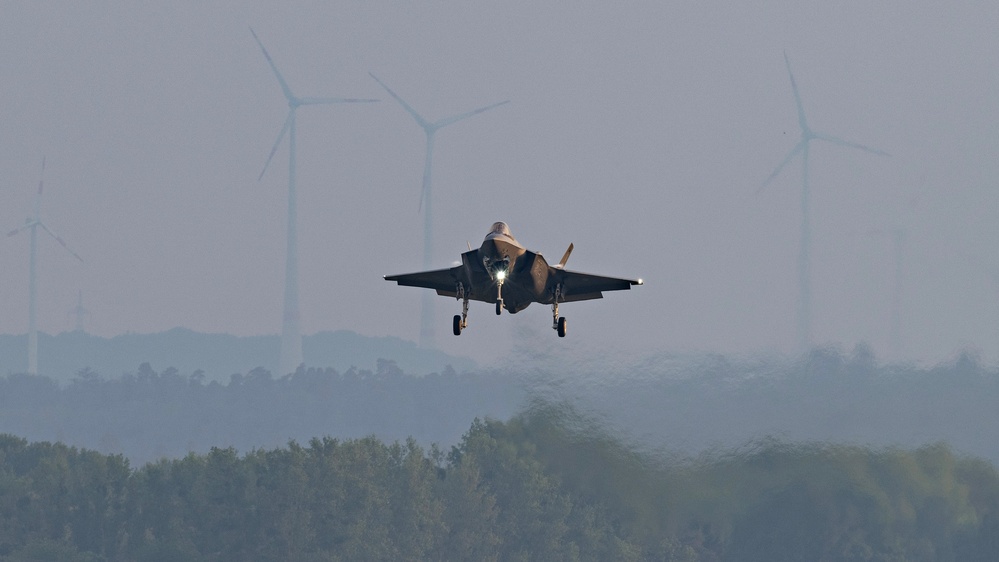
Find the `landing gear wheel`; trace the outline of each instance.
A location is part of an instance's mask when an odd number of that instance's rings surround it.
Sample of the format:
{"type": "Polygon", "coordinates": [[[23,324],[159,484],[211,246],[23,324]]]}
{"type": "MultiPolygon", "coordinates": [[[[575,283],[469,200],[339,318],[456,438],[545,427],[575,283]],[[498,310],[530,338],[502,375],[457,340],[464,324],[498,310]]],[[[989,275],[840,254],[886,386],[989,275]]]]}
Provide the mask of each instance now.
{"type": "Polygon", "coordinates": [[[497,300],[496,303],[496,315],[501,315],[503,305],[503,301],[501,300],[497,300]]]}
{"type": "Polygon", "coordinates": [[[558,337],[565,337],[566,333],[567,326],[566,317],[559,317],[557,324],[557,331],[558,337]]]}
{"type": "Polygon", "coordinates": [[[456,336],[460,335],[462,331],[467,325],[467,319],[469,304],[469,296],[466,292],[463,283],[458,282],[456,286],[456,293],[457,299],[462,301],[462,314],[453,316],[453,334],[456,336]]]}

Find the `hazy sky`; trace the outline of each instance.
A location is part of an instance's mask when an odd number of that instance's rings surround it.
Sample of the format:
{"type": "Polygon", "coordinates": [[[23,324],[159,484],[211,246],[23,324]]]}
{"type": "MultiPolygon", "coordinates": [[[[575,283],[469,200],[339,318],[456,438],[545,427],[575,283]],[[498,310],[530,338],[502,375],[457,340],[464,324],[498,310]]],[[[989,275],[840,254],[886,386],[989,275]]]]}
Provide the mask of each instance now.
{"type": "MultiPolygon", "coordinates": [[[[51,239],[39,239],[39,329],[51,333],[72,329],[77,291],[83,290],[89,332],[106,336],[176,327],[241,335],[279,333],[282,305],[288,152],[286,140],[261,181],[256,180],[288,111],[282,92],[248,30],[252,25],[297,95],[379,98],[379,104],[302,107],[297,115],[302,332],[342,329],[417,340],[421,290],[390,285],[381,276],[422,269],[422,218],[418,210],[424,146],[423,131],[367,74],[370,70],[430,120],[507,99],[512,103],[440,131],[435,144],[436,267],[449,267],[469,242],[476,247],[495,220],[505,220],[521,243],[554,261],[574,241],[570,269],[645,279],[647,285],[597,301],[563,305],[570,335],[562,341],[551,331],[548,306],[496,318],[490,304],[472,303],[469,329],[459,339],[450,335],[450,319],[461,303],[437,298],[438,343],[443,350],[487,361],[508,358],[527,334],[552,350],[794,352],[802,165],[797,160],[758,196],[754,191],[799,139],[797,115],[782,53],[789,56],[812,128],[889,152],[889,158],[821,143],[811,146],[814,341],[851,348],[861,340],[888,357],[894,266],[890,239],[865,233],[899,226],[908,232],[901,316],[904,357],[935,362],[971,346],[993,362],[999,354],[999,73],[999,2],[633,2],[622,8],[609,3],[467,2],[117,2],[1,2],[0,15],[0,230],[16,228],[30,213],[43,155],[47,156],[42,218],[87,261],[79,265],[51,239]]],[[[23,333],[27,330],[28,236],[0,239],[0,332],[23,333]]]]}

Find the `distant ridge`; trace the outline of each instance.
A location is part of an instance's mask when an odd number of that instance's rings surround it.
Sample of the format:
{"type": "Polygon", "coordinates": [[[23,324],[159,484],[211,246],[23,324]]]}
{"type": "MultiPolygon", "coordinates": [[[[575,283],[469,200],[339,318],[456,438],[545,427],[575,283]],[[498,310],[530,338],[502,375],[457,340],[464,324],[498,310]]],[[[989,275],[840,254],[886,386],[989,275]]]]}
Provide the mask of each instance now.
{"type": "MultiPolygon", "coordinates": [[[[277,373],[281,337],[277,335],[243,337],[226,334],[206,334],[183,328],[175,328],[164,332],[149,334],[128,334],[104,338],[77,331],[55,335],[39,334],[39,373],[58,381],[69,381],[80,370],[88,367],[105,378],[111,378],[135,372],[142,363],[149,363],[156,371],[172,367],[185,376],[202,369],[206,379],[227,382],[233,373],[245,373],[259,367],[269,370],[276,379],[285,373],[277,373]]],[[[342,372],[352,367],[374,370],[379,359],[393,361],[407,374],[421,375],[441,371],[449,366],[460,373],[477,367],[471,358],[451,356],[440,351],[419,348],[416,343],[393,337],[369,337],[345,330],[323,332],[303,337],[304,362],[307,367],[332,368],[342,372]]],[[[27,335],[0,335],[0,374],[24,373],[27,369],[27,335]]]]}

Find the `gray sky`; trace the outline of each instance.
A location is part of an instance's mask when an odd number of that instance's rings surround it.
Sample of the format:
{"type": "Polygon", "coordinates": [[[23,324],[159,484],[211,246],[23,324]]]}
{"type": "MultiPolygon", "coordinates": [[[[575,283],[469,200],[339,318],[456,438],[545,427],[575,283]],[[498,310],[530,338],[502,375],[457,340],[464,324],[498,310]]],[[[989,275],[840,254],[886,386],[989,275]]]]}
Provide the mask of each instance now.
{"type": "MultiPolygon", "coordinates": [[[[999,15],[999,3],[915,1],[898,2],[635,2],[621,9],[603,1],[566,7],[538,2],[272,2],[1,2],[0,12],[0,229],[16,228],[30,212],[43,154],[48,157],[42,218],[87,261],[82,266],[49,239],[39,241],[39,328],[52,334],[73,328],[69,313],[82,289],[91,333],[155,332],[175,327],[247,335],[280,332],[287,181],[287,140],[261,181],[256,180],[287,113],[286,101],[248,29],[252,25],[298,96],[382,97],[381,104],[304,107],[297,113],[302,327],[305,333],[339,329],[417,340],[421,290],[387,284],[380,276],[422,269],[422,218],[417,210],[425,144],[421,129],[367,74],[371,70],[430,120],[509,98],[511,103],[439,132],[435,155],[436,266],[449,267],[468,242],[477,247],[492,221],[505,220],[522,243],[556,261],[570,241],[575,244],[570,269],[646,279],[646,286],[599,301],[565,305],[571,334],[560,341],[550,329],[550,309],[539,305],[498,319],[489,305],[472,303],[469,331],[454,339],[448,326],[460,303],[438,298],[439,347],[483,361],[503,360],[530,334],[551,350],[794,352],[799,243],[801,163],[796,160],[759,196],[754,191],[799,139],[795,106],[782,55],[786,49],[813,129],[891,152],[890,159],[822,143],[812,144],[813,331],[815,342],[850,347],[863,340],[888,357],[893,271],[891,242],[864,232],[901,226],[909,232],[901,319],[904,356],[937,362],[966,347],[978,348],[990,362],[999,359],[999,226],[999,15]]],[[[28,237],[0,240],[0,332],[26,332],[28,237]]]]}

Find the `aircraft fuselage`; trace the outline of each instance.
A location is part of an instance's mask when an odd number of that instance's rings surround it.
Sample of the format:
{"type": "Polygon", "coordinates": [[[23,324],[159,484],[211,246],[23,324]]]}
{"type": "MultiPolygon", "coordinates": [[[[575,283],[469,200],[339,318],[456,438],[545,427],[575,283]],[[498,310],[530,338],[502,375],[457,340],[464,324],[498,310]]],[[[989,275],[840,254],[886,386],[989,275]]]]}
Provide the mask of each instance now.
{"type": "Polygon", "coordinates": [[[470,282],[467,288],[470,299],[491,302],[502,300],[504,308],[512,313],[520,312],[533,302],[551,304],[553,289],[548,265],[542,256],[526,249],[507,233],[499,231],[500,227],[496,228],[488,234],[479,248],[462,254],[462,263],[465,274],[470,282]]]}

